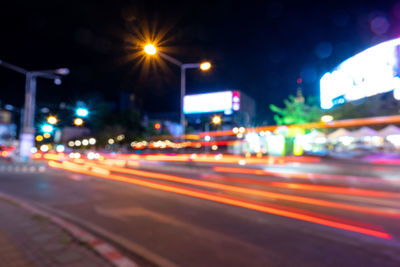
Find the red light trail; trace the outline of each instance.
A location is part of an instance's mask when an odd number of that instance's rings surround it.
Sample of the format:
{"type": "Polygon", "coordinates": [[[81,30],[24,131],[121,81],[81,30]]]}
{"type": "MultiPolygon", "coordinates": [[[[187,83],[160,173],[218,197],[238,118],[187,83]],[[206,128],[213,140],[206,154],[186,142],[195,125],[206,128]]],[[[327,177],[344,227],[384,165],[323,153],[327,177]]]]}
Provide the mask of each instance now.
{"type": "Polygon", "coordinates": [[[118,175],[106,173],[94,172],[70,166],[53,161],[49,161],[49,165],[50,167],[72,171],[105,179],[114,180],[147,187],[160,190],[212,201],[249,209],[271,214],[318,224],[335,228],[368,235],[386,239],[390,239],[392,237],[389,233],[343,223],[325,219],[290,211],[283,210],[262,205],[252,203],[223,196],[178,187],[164,184],[146,181],[135,177],[126,177],[118,175]]]}

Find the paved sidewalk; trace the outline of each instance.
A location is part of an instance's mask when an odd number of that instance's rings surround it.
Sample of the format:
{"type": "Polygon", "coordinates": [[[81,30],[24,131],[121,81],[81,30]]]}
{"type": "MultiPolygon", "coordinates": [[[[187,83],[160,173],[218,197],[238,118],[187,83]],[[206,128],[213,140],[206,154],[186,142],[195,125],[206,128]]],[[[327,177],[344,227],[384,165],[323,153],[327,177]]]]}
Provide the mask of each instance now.
{"type": "Polygon", "coordinates": [[[112,266],[112,265],[84,244],[73,238],[61,228],[50,221],[46,218],[32,213],[12,202],[4,199],[0,197],[0,266],[15,267],[51,267],[55,266],[66,267],[79,267],[112,266]]]}

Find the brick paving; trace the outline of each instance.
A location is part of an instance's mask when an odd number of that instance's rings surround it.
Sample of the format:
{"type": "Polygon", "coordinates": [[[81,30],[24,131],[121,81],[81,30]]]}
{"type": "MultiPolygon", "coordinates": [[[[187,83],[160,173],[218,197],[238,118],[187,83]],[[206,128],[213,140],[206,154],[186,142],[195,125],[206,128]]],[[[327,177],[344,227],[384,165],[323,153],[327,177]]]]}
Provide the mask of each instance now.
{"type": "Polygon", "coordinates": [[[103,267],[112,265],[88,247],[72,237],[62,229],[48,220],[47,218],[33,214],[14,203],[1,198],[0,199],[0,266],[11,267],[78,267],[103,267]]]}

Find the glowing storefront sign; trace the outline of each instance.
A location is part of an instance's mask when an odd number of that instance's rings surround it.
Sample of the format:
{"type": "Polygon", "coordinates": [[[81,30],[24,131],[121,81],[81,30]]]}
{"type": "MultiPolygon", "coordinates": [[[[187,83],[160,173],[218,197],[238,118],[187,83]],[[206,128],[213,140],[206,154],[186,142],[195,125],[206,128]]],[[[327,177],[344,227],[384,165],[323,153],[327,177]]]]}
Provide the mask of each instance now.
{"type": "Polygon", "coordinates": [[[331,72],[324,74],[320,81],[320,88],[321,108],[328,109],[337,104],[360,99],[381,93],[393,90],[395,92],[400,89],[399,66],[399,52],[400,38],[399,38],[376,45],[346,60],[331,72]]]}

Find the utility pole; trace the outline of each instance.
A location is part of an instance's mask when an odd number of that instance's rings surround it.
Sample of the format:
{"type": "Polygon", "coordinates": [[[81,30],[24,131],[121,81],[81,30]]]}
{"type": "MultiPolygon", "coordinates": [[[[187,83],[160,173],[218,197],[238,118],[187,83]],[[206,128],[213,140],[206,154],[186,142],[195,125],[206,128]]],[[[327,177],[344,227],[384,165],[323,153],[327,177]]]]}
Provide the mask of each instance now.
{"type": "Polygon", "coordinates": [[[63,68],[53,70],[35,71],[29,71],[12,64],[0,60],[0,65],[25,75],[26,76],[25,89],[25,100],[23,117],[21,130],[20,134],[19,153],[20,159],[23,161],[28,161],[30,157],[31,152],[31,148],[34,147],[34,137],[35,135],[34,120],[36,104],[36,81],[37,77],[45,78],[49,79],[53,79],[56,85],[61,84],[61,79],[60,75],[64,76],[69,74],[69,69],[63,68]]]}
{"type": "Polygon", "coordinates": [[[26,72],[25,95],[25,100],[23,116],[22,126],[20,134],[20,144],[19,148],[20,156],[21,160],[26,161],[29,159],[31,149],[34,145],[34,137],[35,133],[34,124],[34,120],[36,101],[35,102],[36,96],[36,77],[33,76],[31,72],[26,72]]]}

